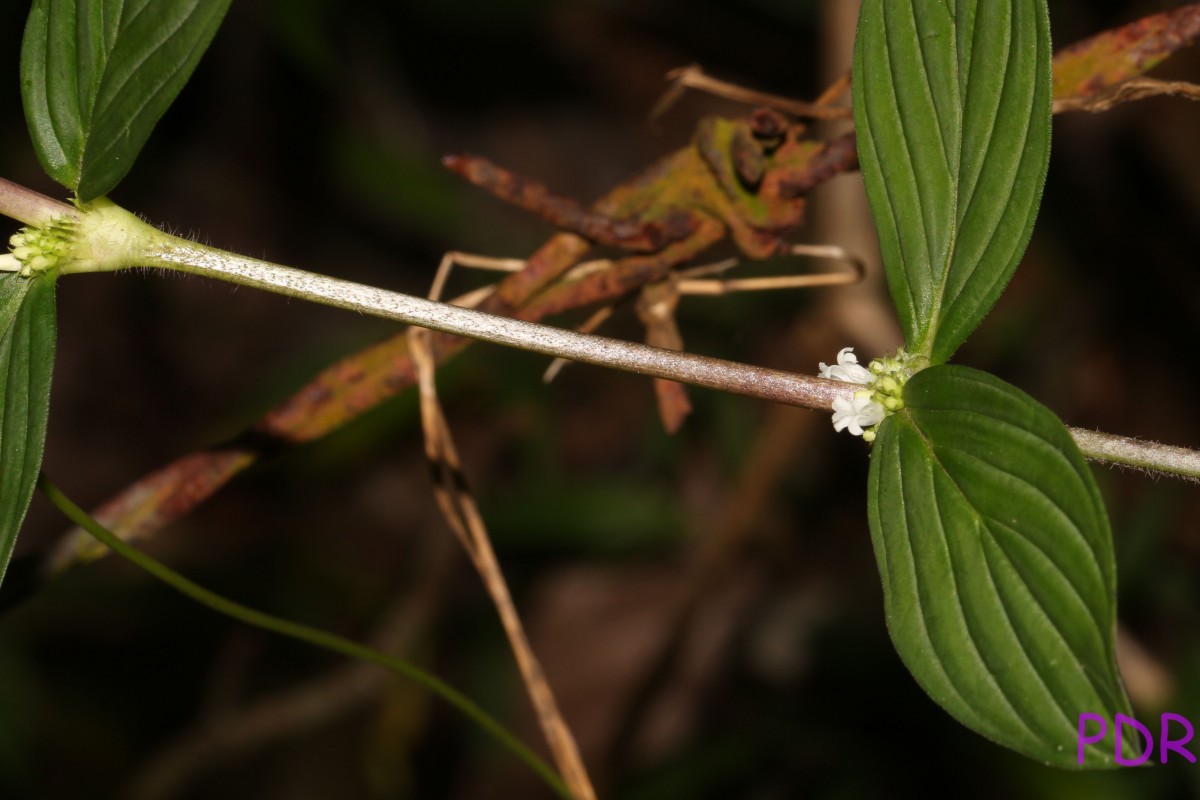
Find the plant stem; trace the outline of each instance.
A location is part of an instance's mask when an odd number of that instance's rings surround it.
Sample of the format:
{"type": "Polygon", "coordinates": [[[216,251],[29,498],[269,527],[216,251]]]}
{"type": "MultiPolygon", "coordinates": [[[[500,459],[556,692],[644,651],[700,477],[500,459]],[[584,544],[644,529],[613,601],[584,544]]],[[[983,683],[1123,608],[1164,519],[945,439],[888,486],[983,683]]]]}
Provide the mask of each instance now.
{"type": "Polygon", "coordinates": [[[1200,483],[1200,452],[1195,450],[1078,428],[1068,428],[1086,458],[1090,460],[1105,462],[1200,483]]]}
{"type": "MultiPolygon", "coordinates": [[[[852,397],[861,386],[592,335],[443,304],[253,259],[172,237],[147,254],[142,263],[217,278],[298,298],[396,320],[422,327],[557,357],[830,413],[835,399],[852,397]]],[[[1071,432],[1086,457],[1092,460],[1130,466],[1170,476],[1200,481],[1200,452],[1104,433],[1072,428],[1071,432]]]]}
{"type": "Polygon", "coordinates": [[[269,615],[236,603],[199,586],[119,538],[101,525],[64,495],[45,475],[40,474],[37,488],[71,521],[85,530],[110,549],[186,596],[218,612],[253,626],[384,667],[419,684],[440,697],[469,718],[538,774],[561,797],[572,800],[572,796],[558,775],[549,766],[490,715],[464,695],[440,679],[408,662],[330,633],[269,615]]]}
{"type": "Polygon", "coordinates": [[[56,218],[67,217],[78,219],[81,214],[72,206],[0,177],[0,213],[28,225],[35,226],[44,226],[56,218]]]}
{"type": "Polygon", "coordinates": [[[85,219],[86,231],[110,236],[116,231],[141,227],[123,243],[99,242],[95,252],[111,254],[123,249],[126,254],[103,265],[81,265],[62,272],[91,271],[136,266],[160,267],[210,277],[344,309],[356,311],[421,327],[577,361],[817,410],[831,410],[835,398],[852,395],[856,387],[841,382],[753,366],[572,331],[440,303],[238,255],[165,234],[115,206],[100,209],[106,216],[119,212],[126,217],[119,228],[103,221],[91,226],[85,219]]]}
{"type": "MultiPolygon", "coordinates": [[[[106,200],[93,202],[80,217],[77,261],[60,269],[64,273],[113,270],[135,266],[159,267],[201,275],[426,328],[557,357],[781,403],[830,413],[835,398],[850,398],[861,386],[591,335],[444,304],[263,261],[209,247],[162,232],[106,200]]],[[[1070,429],[1088,459],[1129,466],[1174,477],[1200,481],[1200,452],[1096,432],[1070,429]]],[[[0,213],[10,213],[3,194],[0,190],[0,213]]],[[[43,197],[20,187],[22,194],[43,197]]]]}

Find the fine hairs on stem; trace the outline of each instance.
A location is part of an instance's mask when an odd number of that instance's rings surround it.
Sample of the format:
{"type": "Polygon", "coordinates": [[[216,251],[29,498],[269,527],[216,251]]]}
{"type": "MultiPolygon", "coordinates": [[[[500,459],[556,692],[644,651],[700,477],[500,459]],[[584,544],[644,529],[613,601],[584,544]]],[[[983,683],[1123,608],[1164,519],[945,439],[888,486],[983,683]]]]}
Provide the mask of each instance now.
{"type": "MultiPolygon", "coordinates": [[[[183,240],[163,241],[146,259],[150,264],[239,283],[297,298],[395,320],[422,327],[571,360],[826,412],[832,410],[835,399],[853,397],[856,385],[633,343],[480,312],[340,280],[230,253],[183,240]]],[[[1200,452],[1103,433],[1070,428],[1084,455],[1092,460],[1135,467],[1166,476],[1193,480],[1200,479],[1200,452]]]]}
{"type": "MultiPolygon", "coordinates": [[[[435,330],[566,359],[826,412],[832,410],[835,399],[853,397],[855,385],[644,345],[499,316],[329,277],[240,255],[167,234],[112,203],[97,200],[83,213],[13,183],[0,184],[0,212],[21,219],[61,216],[63,209],[78,222],[89,258],[70,265],[63,272],[110,271],[135,267],[154,267],[200,275],[435,330]]],[[[1146,442],[1110,434],[1071,429],[1086,457],[1173,477],[1200,479],[1200,452],[1146,442]]]]}
{"type": "MultiPolygon", "coordinates": [[[[831,412],[835,399],[852,397],[854,385],[617,340],[490,314],[345,281],[236,254],[167,234],[112,203],[97,200],[84,212],[0,178],[0,213],[31,224],[42,224],[65,216],[80,223],[90,257],[62,271],[67,272],[110,271],[135,267],[154,267],[201,275],[435,330],[536,352],[542,354],[821,411],[831,412]]],[[[1200,452],[1103,433],[1070,429],[1088,459],[1132,467],[1156,474],[1193,480],[1200,479],[1200,452]]]]}

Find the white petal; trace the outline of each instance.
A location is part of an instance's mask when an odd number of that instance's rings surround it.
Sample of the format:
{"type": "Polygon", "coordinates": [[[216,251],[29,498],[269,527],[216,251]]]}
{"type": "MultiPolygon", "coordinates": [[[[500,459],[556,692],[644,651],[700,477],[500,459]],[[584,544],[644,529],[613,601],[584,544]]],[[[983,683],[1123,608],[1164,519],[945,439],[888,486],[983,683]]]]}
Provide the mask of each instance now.
{"type": "Polygon", "coordinates": [[[877,424],[883,420],[886,414],[884,407],[881,405],[872,401],[868,398],[860,398],[856,397],[854,402],[858,423],[864,427],[870,427],[877,424]]]}
{"type": "Polygon", "coordinates": [[[868,369],[860,365],[852,347],[842,348],[838,355],[838,364],[844,377],[838,378],[844,381],[858,383],[866,385],[871,383],[874,377],[868,369]]]}
{"type": "Polygon", "coordinates": [[[886,413],[882,405],[871,401],[869,392],[864,391],[861,395],[857,395],[852,398],[838,398],[834,400],[833,407],[834,411],[833,424],[836,431],[848,430],[852,435],[862,436],[866,429],[878,424],[885,417],[886,413]]]}
{"type": "Polygon", "coordinates": [[[873,374],[867,369],[859,365],[852,347],[847,347],[838,352],[836,365],[828,365],[823,362],[819,364],[819,377],[845,382],[869,385],[874,379],[873,374]]]}
{"type": "Polygon", "coordinates": [[[842,431],[850,424],[855,415],[852,400],[845,398],[838,398],[834,400],[833,407],[834,411],[833,418],[833,424],[836,431],[842,431]]]}

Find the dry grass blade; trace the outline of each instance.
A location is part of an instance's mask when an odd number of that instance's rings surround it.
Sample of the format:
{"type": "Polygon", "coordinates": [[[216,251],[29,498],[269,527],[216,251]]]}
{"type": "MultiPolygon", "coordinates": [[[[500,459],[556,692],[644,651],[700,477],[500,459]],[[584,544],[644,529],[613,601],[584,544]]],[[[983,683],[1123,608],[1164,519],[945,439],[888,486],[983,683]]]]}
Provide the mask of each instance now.
{"type": "Polygon", "coordinates": [[[562,717],[552,691],[532,650],[491,544],[484,522],[462,473],[460,460],[437,396],[435,380],[436,363],[429,348],[428,331],[414,327],[408,332],[410,353],[416,371],[425,448],[433,477],[436,501],[446,520],[460,541],[482,579],[499,615],[542,730],[564,781],[577,800],[595,800],[595,793],[573,736],[562,717]]]}

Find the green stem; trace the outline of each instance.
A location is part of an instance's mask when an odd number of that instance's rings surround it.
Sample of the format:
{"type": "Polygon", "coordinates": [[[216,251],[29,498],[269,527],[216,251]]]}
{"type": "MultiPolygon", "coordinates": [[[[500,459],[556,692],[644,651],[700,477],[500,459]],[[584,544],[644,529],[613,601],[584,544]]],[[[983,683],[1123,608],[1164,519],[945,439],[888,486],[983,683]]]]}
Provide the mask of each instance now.
{"type": "Polygon", "coordinates": [[[110,549],[186,596],[218,612],[253,626],[302,641],[363,661],[376,664],[413,681],[437,695],[461,712],[531,768],[559,797],[572,800],[572,796],[556,772],[490,715],[464,695],[440,679],[408,662],[335,635],[260,612],[222,597],[194,583],[125,542],[101,525],[63,494],[43,473],[38,480],[38,488],[64,515],[110,549]]]}

